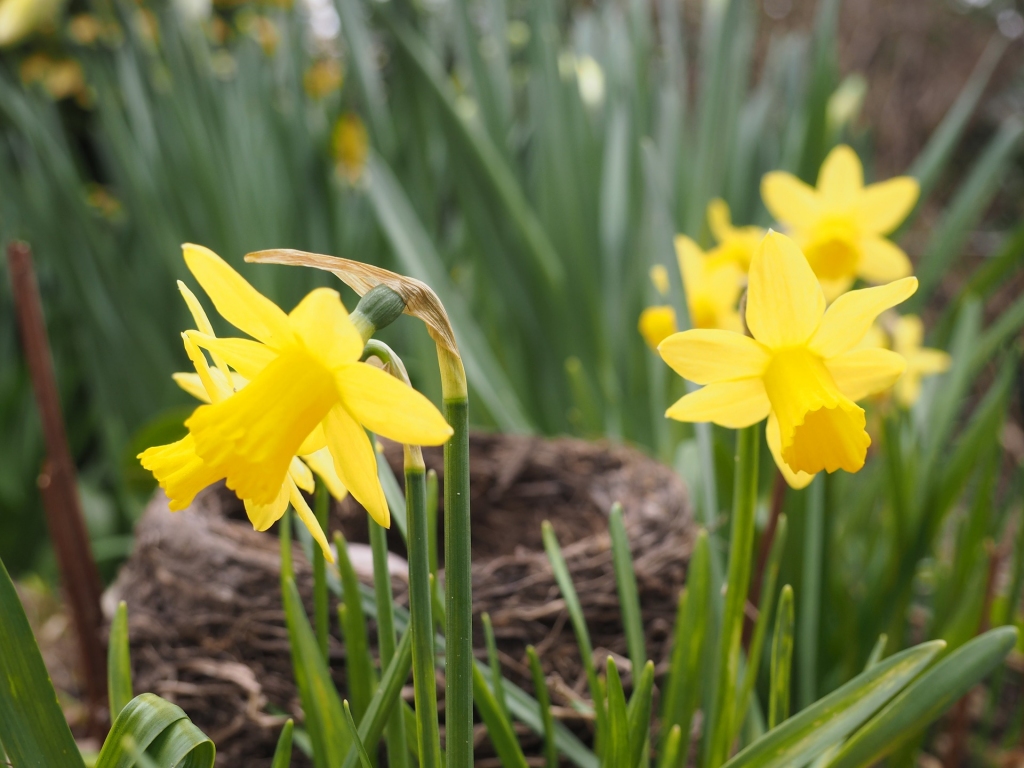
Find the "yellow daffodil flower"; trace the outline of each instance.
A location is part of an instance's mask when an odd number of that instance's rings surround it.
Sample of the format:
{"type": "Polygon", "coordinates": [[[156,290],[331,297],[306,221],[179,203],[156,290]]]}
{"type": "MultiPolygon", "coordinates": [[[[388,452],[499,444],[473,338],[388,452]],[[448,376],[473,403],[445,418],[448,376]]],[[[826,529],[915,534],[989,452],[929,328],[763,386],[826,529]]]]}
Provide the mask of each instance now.
{"type": "Polygon", "coordinates": [[[336,123],[332,135],[332,150],[337,172],[351,183],[356,183],[362,176],[367,160],[369,149],[369,141],[366,127],[358,115],[350,112],[342,115],[336,123]]]}
{"type": "MultiPolygon", "coordinates": [[[[271,505],[258,505],[247,499],[243,500],[249,519],[257,531],[264,531],[281,518],[290,502],[329,560],[332,555],[325,535],[299,489],[311,493],[316,489],[312,471],[320,476],[330,494],[340,501],[348,493],[335,471],[331,455],[326,446],[311,454],[293,458],[280,491],[271,505]]],[[[219,402],[231,396],[248,383],[243,377],[231,370],[219,355],[213,355],[216,368],[210,368],[204,356],[186,332],[183,336],[186,351],[194,366],[195,373],[176,373],[171,376],[181,388],[204,403],[219,402]]],[[[179,479],[206,478],[204,471],[188,472],[188,468],[201,466],[202,460],[195,454],[194,441],[190,435],[173,444],[149,448],[138,457],[145,468],[153,472],[161,486],[173,497],[179,479]]],[[[213,336],[213,328],[199,301],[180,280],[178,286],[194,319],[199,332],[213,336]]],[[[170,506],[172,511],[186,508],[200,488],[192,485],[184,494],[172,499],[170,506]]]]}
{"type": "Polygon", "coordinates": [[[892,329],[892,349],[907,360],[906,370],[897,382],[894,390],[898,401],[905,407],[909,408],[917,401],[921,391],[921,381],[923,377],[943,373],[949,369],[952,360],[949,354],[941,350],[923,347],[924,327],[921,319],[914,315],[902,315],[896,321],[892,329]]]}
{"type": "Polygon", "coordinates": [[[641,313],[638,324],[638,329],[648,346],[654,349],[667,337],[677,332],[676,314],[673,308],[667,305],[658,305],[645,308],[641,313]]]}
{"type": "Polygon", "coordinates": [[[723,199],[714,199],[709,204],[707,210],[708,225],[718,246],[711,252],[735,263],[746,273],[753,255],[765,234],[765,230],[757,226],[733,226],[728,204],[723,199]]]}
{"type": "Polygon", "coordinates": [[[167,482],[168,494],[176,503],[222,477],[230,489],[257,508],[277,504],[295,457],[317,455],[327,447],[338,479],[381,526],[389,527],[391,517],[377,476],[376,456],[365,429],[407,444],[440,445],[453,433],[437,409],[424,396],[374,366],[359,361],[364,344],[335,291],[324,288],[313,290],[288,314],[259,293],[222,259],[206,248],[188,244],[183,247],[186,264],[224,318],[254,339],[216,337],[201,330],[187,333],[188,340],[210,353],[219,370],[222,361],[249,382],[230,396],[199,407],[186,422],[192,449],[200,461],[167,482]]]}
{"type": "Polygon", "coordinates": [[[766,437],[775,461],[792,487],[804,487],[819,470],[856,472],[863,467],[870,438],[865,430],[865,414],[855,401],[892,386],[907,365],[897,353],[882,349],[854,349],[880,313],[909,297],[917,288],[917,278],[909,277],[883,286],[846,293],[827,308],[822,288],[798,246],[789,237],[769,231],[751,261],[745,317],[752,338],[739,333],[707,329],[690,330],[670,336],[658,348],[664,360],[681,376],[704,387],[679,399],[666,413],[668,417],[687,422],[713,422],[729,428],[743,428],[768,418],[766,437]]]}
{"type": "Polygon", "coordinates": [[[704,253],[692,239],[683,235],[675,237],[675,246],[683,281],[692,327],[708,329],[713,328],[740,331],[741,323],[736,307],[741,287],[742,274],[736,264],[727,258],[704,253]]]}
{"type": "Polygon", "coordinates": [[[821,283],[827,299],[832,300],[846,290],[859,277],[870,283],[882,284],[908,276],[912,270],[910,261],[902,250],[883,236],[890,233],[906,218],[918,199],[919,183],[911,177],[899,177],[864,186],[862,163],[850,147],[842,145],[831,150],[821,167],[816,188],[812,188],[791,174],[780,171],[769,172],[762,180],[761,195],[768,210],[796,239],[821,283]]]}
{"type": "Polygon", "coordinates": [[[658,294],[662,296],[668,295],[670,287],[670,281],[667,268],[661,264],[657,264],[652,266],[649,272],[649,276],[654,287],[658,294]]]}

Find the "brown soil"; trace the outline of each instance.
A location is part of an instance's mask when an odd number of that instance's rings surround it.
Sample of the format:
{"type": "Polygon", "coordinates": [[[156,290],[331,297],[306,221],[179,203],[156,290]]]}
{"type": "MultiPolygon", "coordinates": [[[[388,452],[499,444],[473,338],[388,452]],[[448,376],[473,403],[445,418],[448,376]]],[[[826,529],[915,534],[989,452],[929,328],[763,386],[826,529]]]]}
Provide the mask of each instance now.
{"type": "MultiPolygon", "coordinates": [[[[569,705],[585,698],[585,681],[574,637],[540,540],[540,522],[549,519],[559,538],[582,603],[598,658],[611,653],[629,676],[607,531],[607,514],[613,502],[621,499],[634,556],[650,658],[661,664],[666,658],[668,638],[695,531],[685,490],[674,472],[631,449],[598,445],[578,440],[479,435],[471,439],[474,613],[490,612],[507,678],[532,691],[525,662],[525,645],[537,645],[557,712],[585,739],[589,726],[569,705]]],[[[241,519],[238,501],[222,490],[210,490],[187,511],[169,515],[164,497],[156,497],[137,529],[136,549],[107,597],[128,601],[136,691],[150,690],[179,704],[218,745],[218,765],[268,766],[279,729],[287,714],[301,718],[280,604],[278,542],[272,535],[256,533],[241,519]]],[[[333,510],[332,526],[338,526],[353,545],[366,541],[365,515],[351,499],[333,510]]],[[[295,558],[297,582],[310,610],[311,568],[300,554],[295,558]]],[[[335,636],[331,646],[332,672],[342,692],[344,647],[335,636]]],[[[427,465],[442,474],[440,450],[426,451],[427,465]]],[[[486,761],[492,753],[481,728],[478,757],[486,761]]],[[[396,471],[401,457],[397,446],[389,446],[385,454],[396,471]]],[[[405,583],[395,577],[396,601],[405,603],[405,583]]],[[[307,765],[297,752],[293,765],[307,765]]]]}

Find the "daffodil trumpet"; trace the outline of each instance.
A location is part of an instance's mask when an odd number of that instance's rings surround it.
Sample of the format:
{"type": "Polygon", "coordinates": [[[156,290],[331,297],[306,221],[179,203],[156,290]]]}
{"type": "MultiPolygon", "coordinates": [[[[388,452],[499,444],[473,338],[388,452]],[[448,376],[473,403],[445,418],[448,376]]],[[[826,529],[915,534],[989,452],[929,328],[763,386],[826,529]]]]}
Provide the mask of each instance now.
{"type": "Polygon", "coordinates": [[[880,313],[905,300],[916,290],[917,280],[911,276],[883,286],[848,292],[827,308],[822,287],[798,246],[786,236],[769,231],[751,261],[744,317],[751,336],[717,329],[696,329],[671,335],[658,346],[663,359],[680,375],[703,388],[688,394],[667,410],[667,416],[683,422],[713,422],[729,428],[742,428],[767,419],[766,440],[776,462],[791,487],[805,487],[819,471],[860,471],[871,441],[865,429],[865,413],[855,402],[892,386],[906,367],[903,357],[889,350],[856,348],[880,313]]]}

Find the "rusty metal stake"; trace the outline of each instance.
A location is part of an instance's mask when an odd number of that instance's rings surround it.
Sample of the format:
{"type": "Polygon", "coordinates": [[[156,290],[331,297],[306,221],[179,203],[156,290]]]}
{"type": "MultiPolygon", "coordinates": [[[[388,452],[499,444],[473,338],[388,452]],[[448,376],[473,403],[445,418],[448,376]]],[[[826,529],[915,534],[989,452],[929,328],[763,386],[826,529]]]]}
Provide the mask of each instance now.
{"type": "Polygon", "coordinates": [[[79,646],[88,707],[90,732],[97,732],[106,694],[106,656],[100,633],[103,621],[100,601],[102,586],[91,549],[77,487],[75,467],[70,453],[30,247],[25,242],[13,242],[8,246],[7,253],[16,311],[25,355],[40,416],[48,456],[38,479],[49,531],[79,646]]]}

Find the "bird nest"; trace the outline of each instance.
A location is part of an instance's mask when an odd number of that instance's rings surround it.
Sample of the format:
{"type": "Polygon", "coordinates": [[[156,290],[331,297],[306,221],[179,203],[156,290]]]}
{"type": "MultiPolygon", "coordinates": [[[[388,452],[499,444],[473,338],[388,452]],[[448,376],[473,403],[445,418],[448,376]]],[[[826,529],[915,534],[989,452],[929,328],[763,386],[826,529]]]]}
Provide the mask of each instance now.
{"type": "MultiPolygon", "coordinates": [[[[525,653],[528,643],[538,648],[557,715],[585,738],[591,726],[576,704],[587,699],[585,675],[568,616],[542,545],[541,522],[549,519],[562,546],[599,658],[611,654],[629,672],[607,528],[608,513],[614,501],[622,501],[640,595],[649,656],[664,664],[679,591],[683,583],[696,529],[684,486],[672,471],[632,449],[574,440],[480,434],[470,440],[474,614],[490,613],[506,677],[532,691],[525,653]]],[[[135,550],[108,594],[108,608],[121,599],[128,601],[135,688],[154,692],[179,704],[218,745],[218,765],[269,766],[280,725],[287,716],[301,717],[280,598],[278,541],[272,535],[257,533],[245,522],[240,503],[220,487],[202,494],[188,510],[170,515],[164,495],[157,494],[137,528],[135,550]]],[[[331,510],[331,527],[341,529],[350,543],[354,565],[368,584],[372,573],[365,512],[349,498],[331,510]]],[[[298,587],[311,614],[312,572],[304,557],[294,557],[298,587]]],[[[331,667],[340,690],[344,690],[344,648],[335,631],[331,641],[331,667]]],[[[391,571],[397,602],[408,602],[401,560],[391,571]]],[[[481,728],[478,743],[479,764],[488,764],[493,753],[481,728]]],[[[427,466],[443,475],[440,449],[424,450],[427,466]]],[[[389,444],[384,452],[401,478],[401,449],[389,444]]],[[[400,538],[394,530],[388,538],[397,559],[405,555],[400,538]]],[[[479,620],[475,647],[484,648],[479,620]]],[[[297,754],[294,765],[310,764],[297,754]]]]}

